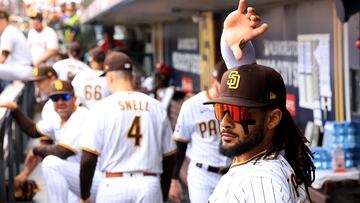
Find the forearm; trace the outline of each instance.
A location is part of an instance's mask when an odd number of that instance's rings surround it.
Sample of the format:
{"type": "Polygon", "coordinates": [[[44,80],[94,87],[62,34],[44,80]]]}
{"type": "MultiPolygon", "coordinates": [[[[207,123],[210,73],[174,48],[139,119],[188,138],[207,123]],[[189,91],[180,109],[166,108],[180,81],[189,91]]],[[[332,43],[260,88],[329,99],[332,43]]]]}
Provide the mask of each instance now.
{"type": "Polygon", "coordinates": [[[38,138],[41,136],[39,132],[36,130],[36,126],[34,122],[27,116],[18,108],[17,108],[11,112],[12,117],[13,117],[18,124],[21,129],[29,136],[33,138],[38,138]]]}
{"type": "Polygon", "coordinates": [[[179,179],[179,176],[182,165],[186,155],[187,143],[180,142],[176,142],[177,146],[177,151],[175,155],[175,164],[172,176],[172,178],[177,179],[179,179]]]}
{"type": "Polygon", "coordinates": [[[228,46],[225,41],[224,35],[222,35],[221,38],[221,53],[227,67],[229,69],[243,65],[247,64],[251,64],[256,63],[256,59],[254,47],[252,45],[251,41],[248,41],[242,49],[243,53],[243,57],[240,61],[236,60],[234,55],[232,51],[228,46]]]}
{"type": "Polygon", "coordinates": [[[89,196],[90,198],[90,191],[92,183],[92,181],[95,171],[97,160],[97,156],[88,152],[84,151],[83,151],[81,159],[80,170],[80,183],[81,199],[86,200],[89,196]]]}
{"type": "Polygon", "coordinates": [[[0,64],[4,64],[6,60],[7,57],[3,55],[0,55],[0,64]]]}
{"type": "Polygon", "coordinates": [[[164,202],[167,200],[168,194],[170,187],[171,180],[174,167],[175,155],[171,155],[167,157],[164,157],[163,159],[163,163],[162,161],[163,167],[163,172],[161,175],[161,186],[163,197],[164,202]]]}
{"type": "Polygon", "coordinates": [[[9,51],[3,50],[0,55],[0,64],[4,64],[7,58],[10,53],[9,51]]]}
{"type": "Polygon", "coordinates": [[[40,64],[46,62],[50,57],[51,59],[51,57],[56,55],[57,51],[56,49],[52,50],[48,50],[43,56],[42,55],[38,61],[36,61],[36,64],[40,64]]]}
{"type": "Polygon", "coordinates": [[[49,155],[53,155],[58,157],[62,159],[66,159],[68,157],[72,155],[74,155],[75,154],[71,151],[58,145],[41,145],[34,147],[33,152],[34,154],[43,158],[49,155]]]}

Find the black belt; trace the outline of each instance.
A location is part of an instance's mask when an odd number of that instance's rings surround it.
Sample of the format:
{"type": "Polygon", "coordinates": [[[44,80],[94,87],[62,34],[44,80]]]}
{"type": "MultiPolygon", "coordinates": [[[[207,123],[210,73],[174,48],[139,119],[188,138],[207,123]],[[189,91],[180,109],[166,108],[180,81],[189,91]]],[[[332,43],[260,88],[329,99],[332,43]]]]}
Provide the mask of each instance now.
{"type": "MultiPolygon", "coordinates": [[[[217,173],[223,175],[227,172],[229,168],[222,168],[210,166],[208,166],[206,170],[210,172],[217,173]]],[[[203,168],[203,164],[201,163],[196,163],[195,166],[197,166],[199,168],[203,168]]]]}

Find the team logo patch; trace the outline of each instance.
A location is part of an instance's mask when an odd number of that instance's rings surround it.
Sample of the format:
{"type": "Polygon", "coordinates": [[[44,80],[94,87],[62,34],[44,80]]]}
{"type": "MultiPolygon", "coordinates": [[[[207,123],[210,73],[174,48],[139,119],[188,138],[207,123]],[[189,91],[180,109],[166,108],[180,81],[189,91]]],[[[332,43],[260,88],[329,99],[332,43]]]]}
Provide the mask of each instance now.
{"type": "Polygon", "coordinates": [[[63,83],[60,81],[58,80],[54,82],[54,86],[56,90],[62,90],[63,88],[63,83]]]}
{"type": "Polygon", "coordinates": [[[37,67],[36,66],[33,70],[33,74],[34,76],[38,76],[39,72],[39,71],[37,67]]]}
{"type": "Polygon", "coordinates": [[[277,97],[274,93],[270,92],[270,100],[276,99],[277,97]]]}
{"type": "Polygon", "coordinates": [[[239,75],[238,71],[231,71],[228,77],[227,84],[229,89],[237,89],[239,87],[240,79],[240,73],[239,75]]]}

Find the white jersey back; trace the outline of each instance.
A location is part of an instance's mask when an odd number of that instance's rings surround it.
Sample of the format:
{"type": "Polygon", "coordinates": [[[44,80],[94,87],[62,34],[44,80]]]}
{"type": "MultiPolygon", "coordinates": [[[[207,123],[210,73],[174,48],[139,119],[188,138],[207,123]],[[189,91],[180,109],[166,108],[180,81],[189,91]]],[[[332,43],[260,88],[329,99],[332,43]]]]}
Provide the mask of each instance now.
{"type": "Polygon", "coordinates": [[[91,68],[86,64],[82,62],[82,61],[69,58],[66,59],[64,59],[57,62],[53,65],[54,70],[57,72],[59,81],[60,80],[72,80],[76,75],[77,74],[85,70],[89,70],[91,68]]]}
{"type": "Polygon", "coordinates": [[[90,110],[90,114],[83,132],[83,138],[85,138],[81,144],[82,149],[99,155],[100,169],[105,172],[149,172],[161,174],[162,170],[162,160],[164,156],[175,153],[176,147],[171,138],[172,131],[170,122],[167,117],[167,114],[161,103],[145,94],[138,92],[119,92],[109,96],[93,106],[90,110]]]}
{"type": "Polygon", "coordinates": [[[83,125],[88,115],[88,110],[84,107],[76,107],[77,109],[72,114],[66,123],[61,126],[61,121],[55,119],[51,120],[48,119],[39,121],[36,126],[39,131],[43,134],[50,137],[57,144],[74,152],[77,156],[71,156],[67,159],[78,162],[80,161],[80,156],[78,152],[80,151],[79,144],[80,137],[81,133],[81,129],[84,127],[83,125]]]}
{"type": "Polygon", "coordinates": [[[5,64],[9,64],[11,65],[15,64],[24,65],[31,65],[32,60],[30,51],[28,47],[27,46],[26,39],[23,33],[17,29],[17,28],[12,25],[8,25],[4,30],[1,35],[0,42],[0,47],[1,51],[7,51],[11,54],[6,58],[5,64]]]}
{"type": "Polygon", "coordinates": [[[304,185],[297,185],[294,178],[294,171],[282,155],[280,155],[276,158],[269,158],[257,160],[256,159],[241,165],[234,163],[230,169],[221,179],[209,199],[209,203],[225,203],[229,202],[233,203],[238,202],[258,202],[297,203],[305,202],[306,198],[306,193],[304,185]]]}
{"type": "Polygon", "coordinates": [[[104,77],[98,77],[104,72],[91,69],[90,69],[83,71],[76,75],[72,82],[72,86],[74,87],[75,94],[80,102],[82,104],[86,107],[89,108],[94,104],[104,98],[110,95],[110,92],[107,85],[106,78],[104,77]]]}
{"type": "Polygon", "coordinates": [[[173,136],[175,140],[180,141],[189,142],[187,150],[187,155],[192,161],[218,167],[226,167],[230,165],[231,161],[230,159],[224,156],[219,153],[220,135],[220,128],[219,123],[215,117],[214,113],[213,106],[209,105],[203,105],[203,103],[209,100],[207,93],[203,91],[185,101],[182,105],[177,121],[173,136]]]}

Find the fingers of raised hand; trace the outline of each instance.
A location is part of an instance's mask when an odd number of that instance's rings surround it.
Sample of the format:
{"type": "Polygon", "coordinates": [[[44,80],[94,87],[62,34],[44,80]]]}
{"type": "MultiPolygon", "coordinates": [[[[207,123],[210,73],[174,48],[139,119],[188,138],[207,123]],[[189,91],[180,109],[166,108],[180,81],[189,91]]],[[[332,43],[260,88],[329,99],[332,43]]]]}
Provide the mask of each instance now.
{"type": "Polygon", "coordinates": [[[256,11],[255,8],[251,7],[248,7],[246,10],[246,15],[249,19],[251,17],[249,16],[256,15],[256,11]]]}
{"type": "Polygon", "coordinates": [[[251,15],[253,16],[250,16],[250,26],[255,28],[256,27],[260,24],[261,20],[259,16],[255,15],[251,15]]]}
{"type": "Polygon", "coordinates": [[[255,37],[260,35],[264,33],[268,28],[268,24],[265,23],[256,28],[252,30],[253,37],[255,38],[255,37]]]}
{"type": "Polygon", "coordinates": [[[239,44],[234,44],[234,45],[230,47],[233,52],[234,55],[236,60],[240,60],[243,56],[243,54],[239,44]]]}
{"type": "Polygon", "coordinates": [[[238,7],[238,11],[241,13],[246,13],[246,1],[244,0],[240,0],[239,3],[238,7]]]}

